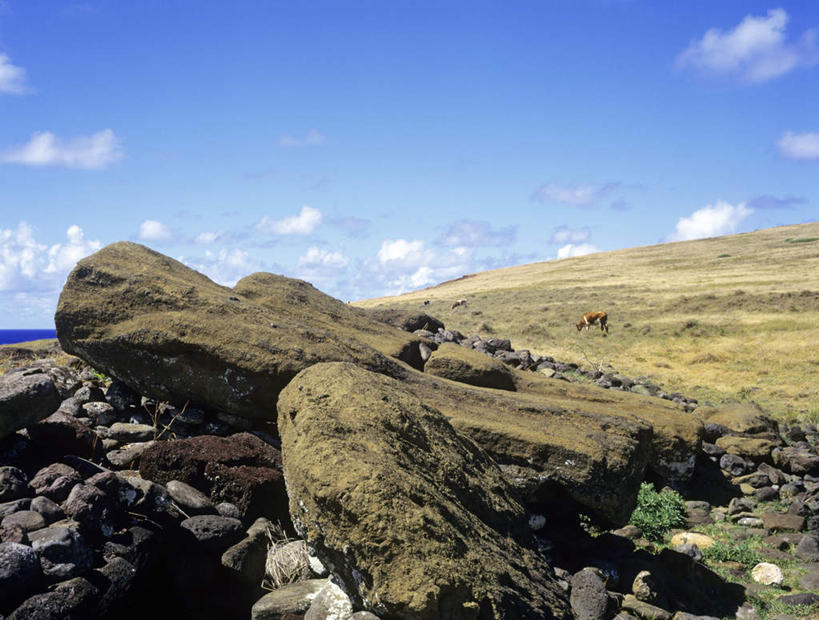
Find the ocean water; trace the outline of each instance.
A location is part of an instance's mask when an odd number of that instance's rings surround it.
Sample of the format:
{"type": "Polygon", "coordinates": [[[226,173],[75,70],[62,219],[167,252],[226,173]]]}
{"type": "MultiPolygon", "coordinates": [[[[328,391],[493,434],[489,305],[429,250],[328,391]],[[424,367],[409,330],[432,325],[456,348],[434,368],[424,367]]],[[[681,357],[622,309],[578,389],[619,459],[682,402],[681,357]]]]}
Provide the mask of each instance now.
{"type": "Polygon", "coordinates": [[[6,330],[0,329],[0,345],[5,344],[11,344],[35,340],[56,338],[56,329],[28,329],[6,330]]]}

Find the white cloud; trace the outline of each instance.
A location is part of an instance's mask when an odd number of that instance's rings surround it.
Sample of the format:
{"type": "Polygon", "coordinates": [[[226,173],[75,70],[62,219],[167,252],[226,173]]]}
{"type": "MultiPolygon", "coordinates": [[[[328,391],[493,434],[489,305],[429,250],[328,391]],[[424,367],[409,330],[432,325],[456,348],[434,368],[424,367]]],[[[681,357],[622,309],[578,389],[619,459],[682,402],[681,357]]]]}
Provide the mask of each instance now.
{"type": "Polygon", "coordinates": [[[207,231],[199,234],[194,238],[194,242],[198,244],[210,244],[218,240],[222,236],[222,232],[211,232],[207,231]]]}
{"type": "Polygon", "coordinates": [[[78,137],[65,140],[59,139],[51,132],[35,132],[27,144],[8,149],[0,154],[0,161],[31,166],[59,166],[86,169],[102,169],[123,157],[120,141],[111,129],[106,129],[87,137],[78,137]]]}
{"type": "Polygon", "coordinates": [[[296,137],[288,135],[282,136],[279,140],[279,145],[283,147],[306,146],[322,144],[325,140],[325,136],[320,132],[314,129],[308,132],[304,137],[296,137]]]}
{"type": "Polygon", "coordinates": [[[798,160],[819,160],[819,133],[796,133],[788,131],[779,139],[778,146],[781,154],[786,158],[798,160]]]}
{"type": "Polygon", "coordinates": [[[723,201],[719,201],[714,205],[709,205],[692,213],[689,217],[683,217],[679,219],[674,232],[667,237],[667,241],[682,241],[723,235],[736,231],[738,225],[754,212],[742,202],[735,206],[723,201]]]}
{"type": "Polygon", "coordinates": [[[180,258],[179,260],[194,269],[206,275],[219,284],[231,287],[235,285],[238,280],[252,273],[265,270],[263,264],[258,260],[252,257],[248,252],[235,248],[223,248],[216,252],[206,250],[203,257],[192,259],[180,258]]]}
{"type": "Polygon", "coordinates": [[[76,225],[69,226],[66,233],[67,241],[50,246],[38,242],[35,238],[33,228],[25,222],[20,222],[16,229],[0,229],[0,293],[44,294],[56,307],[56,296],[59,292],[69,271],[73,268],[77,261],[100,248],[101,242],[86,240],[82,229],[76,225]]]}
{"type": "Polygon", "coordinates": [[[563,244],[568,243],[572,244],[581,243],[589,239],[591,233],[588,227],[578,228],[570,228],[566,226],[559,226],[554,229],[549,242],[555,244],[563,244]]]}
{"type": "Polygon", "coordinates": [[[424,242],[419,240],[409,241],[402,239],[396,240],[387,240],[383,241],[377,255],[379,260],[382,264],[394,261],[399,261],[413,263],[417,262],[424,254],[424,242]]]}
{"type": "Polygon", "coordinates": [[[173,236],[170,229],[159,221],[153,220],[145,220],[140,225],[137,238],[143,241],[163,242],[170,240],[173,236]]]}
{"type": "Polygon", "coordinates": [[[26,70],[12,64],[8,55],[0,53],[0,94],[25,94],[31,91],[26,84],[26,70]]]}
{"type": "Polygon", "coordinates": [[[594,245],[588,244],[581,244],[577,245],[570,243],[558,249],[557,256],[558,259],[581,256],[598,252],[599,251],[594,245]]]}
{"type": "Polygon", "coordinates": [[[450,225],[449,229],[436,241],[441,245],[450,247],[465,246],[469,247],[490,246],[500,247],[510,245],[516,239],[516,227],[512,226],[505,228],[493,229],[488,221],[459,220],[450,225]]]}
{"type": "Polygon", "coordinates": [[[339,251],[333,252],[322,249],[316,246],[311,246],[305,255],[299,258],[299,265],[305,267],[309,267],[330,268],[334,269],[345,268],[350,260],[339,251]]]}
{"type": "Polygon", "coordinates": [[[541,186],[535,192],[532,198],[542,203],[553,202],[582,207],[591,206],[615,189],[621,185],[618,183],[608,183],[601,185],[590,185],[560,186],[552,183],[541,186]]]}
{"type": "Polygon", "coordinates": [[[819,63],[819,53],[815,30],[808,30],[794,44],[786,41],[786,27],[790,17],[783,8],[768,10],[767,16],[762,17],[746,16],[733,30],[723,31],[717,28],[710,28],[701,39],[695,40],[678,56],[677,63],[679,67],[693,67],[713,74],[731,76],[748,83],[760,83],[780,76],[800,66],[805,67],[819,63]]]}
{"type": "Polygon", "coordinates": [[[49,262],[45,270],[48,273],[68,272],[82,258],[100,249],[103,245],[98,241],[89,241],[85,239],[83,230],[78,225],[72,225],[67,230],[68,243],[64,244],[54,244],[48,251],[49,262]]]}
{"type": "Polygon", "coordinates": [[[281,235],[305,235],[312,234],[316,228],[320,225],[323,219],[322,213],[317,209],[304,205],[298,216],[292,216],[279,220],[273,220],[265,216],[256,224],[256,229],[263,232],[281,235]]]}

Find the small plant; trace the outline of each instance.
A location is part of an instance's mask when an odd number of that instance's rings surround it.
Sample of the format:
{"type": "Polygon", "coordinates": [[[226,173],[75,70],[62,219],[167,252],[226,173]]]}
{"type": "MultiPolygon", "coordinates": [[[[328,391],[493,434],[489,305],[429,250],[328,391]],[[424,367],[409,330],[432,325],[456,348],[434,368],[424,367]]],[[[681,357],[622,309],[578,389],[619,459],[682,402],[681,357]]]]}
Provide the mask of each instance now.
{"type": "Polygon", "coordinates": [[[716,562],[723,562],[730,561],[739,563],[749,569],[761,561],[761,557],[755,547],[759,543],[750,538],[739,541],[735,540],[728,542],[718,541],[703,551],[703,556],[705,560],[716,562]]]}
{"type": "Polygon", "coordinates": [[[90,374],[98,384],[102,385],[106,385],[111,382],[111,378],[102,372],[95,369],[91,369],[90,374]]]}
{"type": "Polygon", "coordinates": [[[651,483],[643,482],[640,487],[637,498],[637,505],[628,521],[641,529],[645,538],[655,542],[662,542],[672,528],[681,526],[685,524],[685,503],[682,497],[676,491],[670,490],[656,491],[651,483]]]}
{"type": "Polygon", "coordinates": [[[265,575],[261,585],[263,589],[272,591],[280,588],[301,578],[307,570],[309,562],[306,544],[303,540],[288,537],[280,523],[267,529],[267,535],[269,540],[265,566],[265,575]]]}
{"type": "Polygon", "coordinates": [[[725,253],[717,256],[717,258],[726,258],[731,257],[731,254],[727,254],[725,253]]]}

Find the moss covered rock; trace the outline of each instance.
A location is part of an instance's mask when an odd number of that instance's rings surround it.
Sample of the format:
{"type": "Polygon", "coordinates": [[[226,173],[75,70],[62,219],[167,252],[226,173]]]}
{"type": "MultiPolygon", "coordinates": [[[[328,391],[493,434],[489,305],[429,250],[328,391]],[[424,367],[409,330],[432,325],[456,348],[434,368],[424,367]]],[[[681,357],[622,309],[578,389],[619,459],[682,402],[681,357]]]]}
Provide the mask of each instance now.
{"type": "Polygon", "coordinates": [[[349,364],[320,364],[301,372],[281,394],[278,403],[285,477],[290,499],[291,518],[313,549],[359,603],[385,617],[431,619],[569,617],[568,602],[542,558],[530,550],[531,538],[526,528],[524,510],[513,495],[498,466],[479,447],[455,431],[445,417],[399,382],[349,364]]]}
{"type": "Polygon", "coordinates": [[[424,372],[455,381],[483,387],[515,391],[515,380],[511,370],[507,365],[486,354],[452,343],[444,343],[435,351],[431,355],[425,366],[424,372]]]}
{"type": "Polygon", "coordinates": [[[301,370],[319,361],[346,361],[398,377],[407,369],[389,356],[411,357],[413,336],[370,319],[366,314],[317,291],[306,283],[268,274],[257,274],[240,281],[235,289],[223,287],[181,263],[138,244],[119,241],[80,261],[71,273],[62,292],[55,318],[61,348],[86,360],[93,367],[119,379],[141,394],[178,403],[190,402],[250,418],[274,418],[276,395],[301,370]],[[367,343],[382,344],[386,354],[367,343]]]}

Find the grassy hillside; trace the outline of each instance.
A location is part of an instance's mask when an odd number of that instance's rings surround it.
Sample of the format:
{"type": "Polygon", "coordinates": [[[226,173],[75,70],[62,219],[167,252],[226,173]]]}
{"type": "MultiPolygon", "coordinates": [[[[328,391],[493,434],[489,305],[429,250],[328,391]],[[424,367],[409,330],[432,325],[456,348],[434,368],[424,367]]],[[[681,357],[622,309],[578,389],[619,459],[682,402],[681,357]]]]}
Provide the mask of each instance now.
{"type": "Polygon", "coordinates": [[[753,400],[778,417],[819,420],[819,222],[763,230],[745,234],[614,251],[473,274],[426,289],[395,297],[366,300],[355,304],[367,308],[383,306],[426,311],[466,334],[497,335],[511,338],[513,346],[590,367],[607,363],[628,376],[650,376],[664,388],[715,403],[731,400],[753,400]],[[574,325],[585,311],[607,311],[611,333],[603,337],[600,330],[578,333],[574,325]],[[451,303],[458,298],[468,298],[468,307],[450,310],[451,303]]]}

